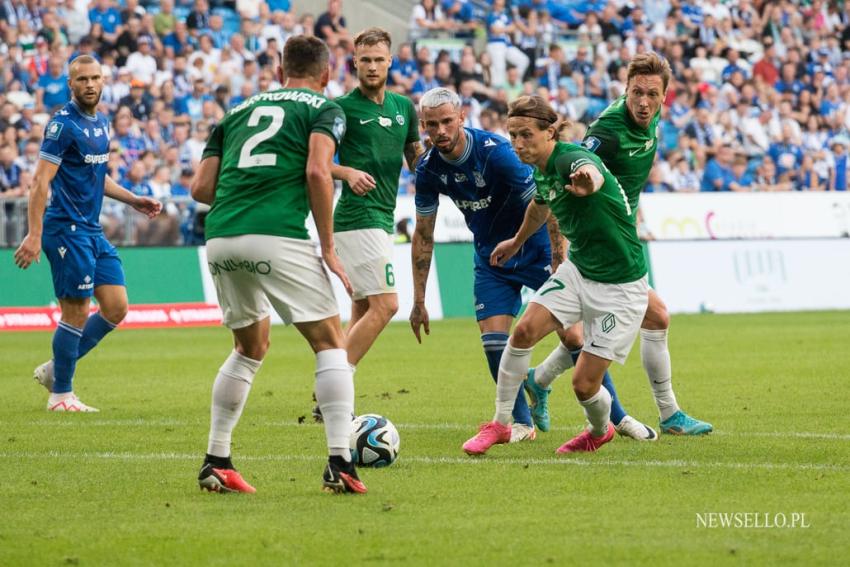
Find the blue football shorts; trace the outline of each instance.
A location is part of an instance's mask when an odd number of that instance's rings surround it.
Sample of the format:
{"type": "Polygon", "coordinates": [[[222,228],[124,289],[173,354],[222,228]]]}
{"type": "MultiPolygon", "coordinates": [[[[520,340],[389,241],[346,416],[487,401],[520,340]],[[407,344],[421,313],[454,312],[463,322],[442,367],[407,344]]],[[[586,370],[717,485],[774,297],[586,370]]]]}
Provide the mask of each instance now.
{"type": "Polygon", "coordinates": [[[90,235],[60,233],[58,234],[44,234],[42,240],[42,248],[50,263],[56,298],[83,298],[92,296],[95,288],[102,285],[126,285],[121,261],[115,248],[102,234],[90,235]]]}
{"type": "Polygon", "coordinates": [[[474,295],[476,320],[480,321],[498,315],[511,315],[515,318],[522,306],[522,290],[523,286],[536,290],[551,277],[551,255],[548,248],[541,250],[540,255],[531,263],[508,268],[490,266],[489,261],[475,254],[474,267],[474,295]]]}

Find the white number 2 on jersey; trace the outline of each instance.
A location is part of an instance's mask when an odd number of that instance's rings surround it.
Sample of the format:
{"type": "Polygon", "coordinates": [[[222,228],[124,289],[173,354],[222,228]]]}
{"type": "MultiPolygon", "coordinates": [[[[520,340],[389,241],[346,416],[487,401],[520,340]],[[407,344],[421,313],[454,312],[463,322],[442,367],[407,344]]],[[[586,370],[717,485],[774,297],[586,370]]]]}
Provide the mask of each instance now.
{"type": "Polygon", "coordinates": [[[264,129],[248,138],[241,150],[238,168],[247,168],[263,166],[275,166],[278,155],[271,153],[260,153],[252,155],[252,151],[262,142],[272,137],[279,131],[283,124],[285,113],[284,108],[273,106],[258,106],[250,116],[247,124],[250,128],[258,126],[261,118],[266,117],[272,118],[270,124],[264,129]]]}

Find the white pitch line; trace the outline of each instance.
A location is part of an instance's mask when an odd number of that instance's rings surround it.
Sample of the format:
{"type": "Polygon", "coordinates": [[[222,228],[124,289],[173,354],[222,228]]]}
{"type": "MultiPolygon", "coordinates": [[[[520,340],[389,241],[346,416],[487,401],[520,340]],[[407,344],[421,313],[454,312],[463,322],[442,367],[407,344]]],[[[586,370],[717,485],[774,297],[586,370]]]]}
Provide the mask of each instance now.
{"type": "MultiPolygon", "coordinates": [[[[83,416],[78,420],[75,415],[66,420],[40,420],[27,422],[27,424],[42,427],[195,427],[208,425],[208,421],[202,420],[193,421],[169,419],[100,419],[83,416]]],[[[836,441],[850,441],[850,434],[792,431],[788,432],[716,431],[708,436],[722,436],[745,437],[818,439],[836,441]]],[[[397,423],[397,428],[401,430],[469,431],[474,431],[476,424],[442,423],[397,423]]],[[[294,421],[270,421],[261,424],[270,427],[301,427],[317,425],[310,421],[300,424],[294,421]]],[[[578,433],[582,429],[578,426],[557,426],[551,428],[550,432],[578,433]]],[[[17,424],[8,421],[0,422],[0,426],[10,427],[17,424]]]]}
{"type": "MultiPolygon", "coordinates": [[[[401,456],[399,462],[429,465],[471,465],[475,466],[498,465],[573,466],[609,466],[698,469],[707,468],[782,470],[803,471],[826,471],[845,472],[850,471],[850,466],[818,463],[781,463],[759,462],[750,463],[736,462],[707,462],[676,460],[640,460],[634,461],[600,458],[590,455],[588,459],[567,457],[559,458],[524,458],[486,457],[477,458],[467,457],[453,457],[401,456]]],[[[199,454],[164,453],[92,452],[72,453],[52,451],[44,453],[24,452],[0,452],[0,459],[68,459],[78,461],[88,459],[136,461],[198,461],[203,457],[199,454]]],[[[326,460],[324,456],[292,455],[271,455],[259,456],[241,455],[239,461],[272,462],[317,462],[326,460]]]]}

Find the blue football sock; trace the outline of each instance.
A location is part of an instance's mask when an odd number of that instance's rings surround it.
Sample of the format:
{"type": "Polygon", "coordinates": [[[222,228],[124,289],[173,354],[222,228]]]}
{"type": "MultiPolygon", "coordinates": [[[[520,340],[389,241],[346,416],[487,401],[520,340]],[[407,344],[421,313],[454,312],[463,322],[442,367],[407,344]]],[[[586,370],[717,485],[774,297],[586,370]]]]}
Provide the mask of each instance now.
{"type": "Polygon", "coordinates": [[[104,336],[116,328],[116,325],[103,318],[99,312],[88,317],[82,332],[82,336],[80,339],[77,360],[81,359],[86,354],[97,345],[104,336]]]}
{"type": "MultiPolygon", "coordinates": [[[[507,344],[509,335],[505,333],[493,332],[482,333],[481,338],[483,346],[492,378],[497,382],[499,365],[503,351],[507,344]]],[[[531,414],[525,395],[524,389],[521,387],[518,392],[512,414],[514,422],[524,424],[529,426],[533,425],[531,414]]]]}
{"type": "Polygon", "coordinates": [[[66,323],[60,321],[54,334],[52,344],[54,364],[54,381],[52,392],[56,394],[72,392],[72,381],[76,363],[82,330],[66,323]]]}
{"type": "MultiPolygon", "coordinates": [[[[611,420],[614,425],[618,425],[627,414],[627,413],[620,403],[611,377],[607,370],[604,375],[602,384],[611,395],[611,420]]],[[[569,351],[575,364],[577,363],[581,349],[569,351]]]]}

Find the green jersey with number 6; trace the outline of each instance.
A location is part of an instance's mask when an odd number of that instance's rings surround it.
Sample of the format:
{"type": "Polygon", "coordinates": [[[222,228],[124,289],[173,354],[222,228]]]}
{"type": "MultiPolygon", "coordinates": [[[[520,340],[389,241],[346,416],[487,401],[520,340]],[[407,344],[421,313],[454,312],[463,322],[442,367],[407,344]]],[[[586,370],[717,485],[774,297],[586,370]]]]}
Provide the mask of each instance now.
{"type": "Polygon", "coordinates": [[[618,180],[628,196],[630,205],[633,209],[637,208],[640,195],[645,185],[654,161],[657,150],[657,131],[660,118],[660,111],[653,117],[647,128],[642,128],[630,117],[624,94],[608,106],[599,117],[589,127],[582,144],[587,149],[599,156],[605,165],[618,180]]]}
{"type": "Polygon", "coordinates": [[[343,108],[347,121],[347,135],[339,150],[339,161],[343,165],[367,172],[375,179],[376,187],[363,196],[355,195],[346,182],[334,213],[334,231],[338,232],[363,229],[382,229],[392,235],[394,228],[394,216],[404,149],[407,144],[419,141],[416,110],[408,97],[386,90],[382,106],[364,96],[357,87],[351,92],[335,100],[343,108]]]}
{"type": "Polygon", "coordinates": [[[648,272],[642,248],[635,226],[636,214],[618,181],[597,156],[581,146],[558,142],[548,160],[545,172],[534,168],[534,178],[537,185],[536,203],[548,205],[558,221],[562,234],[570,241],[569,258],[585,278],[602,283],[626,283],[640,279],[648,272]],[[595,166],[603,175],[604,183],[598,191],[586,197],[577,197],[565,189],[565,185],[570,185],[570,174],[586,163],[595,166]]]}
{"type": "Polygon", "coordinates": [[[330,136],[338,146],[345,134],[345,117],[340,107],[320,94],[308,89],[282,89],[255,95],[229,111],[212,132],[202,157],[217,156],[221,158],[214,202],[206,219],[206,239],[252,234],[259,234],[308,239],[305,222],[309,209],[305,171],[311,134],[315,132],[330,136]]]}

